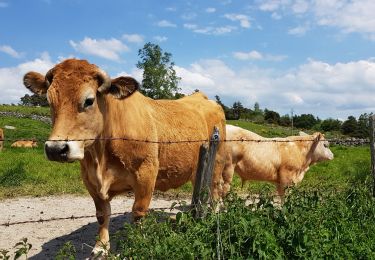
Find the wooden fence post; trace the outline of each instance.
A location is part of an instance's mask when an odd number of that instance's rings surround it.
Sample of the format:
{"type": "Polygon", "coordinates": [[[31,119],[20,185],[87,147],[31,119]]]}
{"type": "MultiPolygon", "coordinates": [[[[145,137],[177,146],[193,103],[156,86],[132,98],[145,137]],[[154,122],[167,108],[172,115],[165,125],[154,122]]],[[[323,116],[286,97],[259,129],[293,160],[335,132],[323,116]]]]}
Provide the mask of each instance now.
{"type": "Polygon", "coordinates": [[[211,190],[213,171],[215,163],[216,154],[220,138],[218,128],[214,127],[213,133],[209,145],[203,143],[200,148],[198,164],[195,181],[192,200],[193,212],[195,218],[203,218],[207,214],[208,208],[208,204],[211,203],[211,190]]]}
{"type": "Polygon", "coordinates": [[[370,141],[371,159],[371,170],[373,178],[373,197],[375,197],[375,142],[375,115],[371,115],[370,118],[370,141]]]}

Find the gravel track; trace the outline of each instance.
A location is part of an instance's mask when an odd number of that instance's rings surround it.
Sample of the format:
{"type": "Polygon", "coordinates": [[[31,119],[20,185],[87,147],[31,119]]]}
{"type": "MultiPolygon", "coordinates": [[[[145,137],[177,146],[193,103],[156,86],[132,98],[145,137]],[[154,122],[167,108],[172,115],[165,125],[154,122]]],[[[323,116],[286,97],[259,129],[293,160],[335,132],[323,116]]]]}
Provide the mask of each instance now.
{"type": "MultiPolygon", "coordinates": [[[[77,259],[84,259],[89,256],[95,241],[98,225],[95,217],[89,217],[74,219],[68,218],[72,216],[78,217],[83,216],[95,216],[95,209],[93,200],[89,197],[65,195],[63,196],[54,196],[34,198],[20,198],[1,200],[0,203],[1,212],[0,217],[0,224],[19,222],[32,222],[6,226],[0,225],[0,249],[6,249],[14,253],[13,246],[23,238],[28,238],[28,242],[32,244],[32,248],[28,255],[32,259],[53,259],[57,252],[67,241],[71,241],[77,249],[77,259]],[[69,219],[40,222],[33,222],[41,219],[62,218],[65,217],[69,219]]],[[[123,226],[125,222],[131,223],[131,208],[134,200],[130,197],[120,196],[113,199],[111,203],[112,211],[112,215],[110,225],[110,235],[123,226]]],[[[161,210],[160,208],[169,208],[175,200],[160,198],[154,198],[151,203],[150,209],[161,210]]],[[[169,209],[165,212],[177,213],[176,209],[172,212],[169,209]]]]}

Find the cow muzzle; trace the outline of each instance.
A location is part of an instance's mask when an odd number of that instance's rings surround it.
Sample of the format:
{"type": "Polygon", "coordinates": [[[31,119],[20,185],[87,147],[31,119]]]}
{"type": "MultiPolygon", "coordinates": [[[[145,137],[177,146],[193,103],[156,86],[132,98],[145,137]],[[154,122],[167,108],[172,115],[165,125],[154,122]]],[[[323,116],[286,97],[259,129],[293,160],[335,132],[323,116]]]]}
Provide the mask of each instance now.
{"type": "Polygon", "coordinates": [[[72,141],[47,141],[45,144],[45,153],[48,160],[62,162],[72,162],[74,161],[83,159],[84,156],[83,145],[79,144],[82,142],[72,141]]]}

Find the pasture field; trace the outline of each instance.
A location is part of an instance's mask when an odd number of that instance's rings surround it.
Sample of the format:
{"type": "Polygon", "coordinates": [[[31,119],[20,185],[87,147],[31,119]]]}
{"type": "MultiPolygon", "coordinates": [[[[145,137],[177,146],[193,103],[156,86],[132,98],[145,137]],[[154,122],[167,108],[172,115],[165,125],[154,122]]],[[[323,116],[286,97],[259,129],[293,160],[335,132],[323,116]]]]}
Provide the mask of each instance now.
{"type": "MultiPolygon", "coordinates": [[[[289,190],[285,203],[281,206],[272,203],[274,186],[268,183],[250,182],[242,184],[240,178],[235,178],[232,187],[232,192],[224,201],[226,209],[217,214],[213,213],[203,219],[195,220],[190,211],[178,213],[175,220],[171,220],[167,213],[155,212],[150,214],[142,220],[140,225],[125,224],[124,228],[113,234],[112,251],[107,259],[161,259],[165,258],[188,259],[312,259],[375,259],[375,252],[375,200],[371,197],[372,181],[370,170],[370,147],[352,147],[332,146],[335,160],[317,164],[311,168],[300,185],[289,190]],[[256,197],[256,201],[250,205],[243,199],[244,195],[249,195],[248,199],[256,197]]],[[[63,164],[47,161],[44,156],[42,145],[35,149],[10,148],[11,142],[5,142],[5,148],[0,154],[0,199],[19,196],[39,196],[57,194],[87,194],[79,175],[79,163],[63,164]]],[[[25,118],[0,117],[0,127],[7,125],[16,126],[15,130],[5,129],[5,138],[16,139],[36,138],[46,139],[50,131],[50,125],[37,121],[25,118]]],[[[241,121],[229,121],[228,123],[237,125],[268,137],[290,135],[290,130],[280,127],[273,127],[241,121]]],[[[57,259],[75,259],[77,249],[69,241],[57,253],[57,259]]],[[[192,188],[190,183],[177,190],[190,196],[192,188]]]]}
{"type": "Polygon", "coordinates": [[[44,116],[48,116],[50,115],[50,111],[49,107],[34,107],[20,106],[4,105],[0,105],[0,111],[3,112],[16,112],[21,113],[25,115],[30,115],[32,114],[44,116]]]}
{"type": "MultiPolygon", "coordinates": [[[[0,153],[0,198],[20,196],[39,196],[57,194],[87,194],[79,175],[79,163],[62,164],[46,160],[43,151],[43,142],[39,142],[39,147],[34,149],[18,148],[10,148],[11,142],[6,140],[4,147],[6,148],[0,153]]],[[[328,162],[324,162],[311,167],[300,187],[302,189],[310,189],[316,187],[324,188],[329,188],[333,187],[339,189],[348,187],[353,179],[363,178],[366,175],[370,175],[370,152],[368,147],[342,147],[337,146],[331,148],[335,156],[335,160],[328,162]]],[[[9,125],[16,127],[16,130],[5,129],[5,138],[14,139],[28,139],[35,138],[44,140],[48,138],[51,126],[42,122],[26,118],[0,117],[0,126],[9,125]]],[[[228,121],[229,124],[237,125],[263,135],[274,136],[282,136],[289,135],[289,129],[278,127],[276,128],[265,125],[260,125],[249,122],[239,121],[228,121]]],[[[243,185],[237,176],[233,183],[233,190],[242,193],[259,193],[276,190],[272,184],[256,182],[247,182],[243,185]]],[[[190,195],[192,190],[192,185],[188,183],[176,191],[171,191],[172,194],[177,193],[186,193],[190,195]]]]}

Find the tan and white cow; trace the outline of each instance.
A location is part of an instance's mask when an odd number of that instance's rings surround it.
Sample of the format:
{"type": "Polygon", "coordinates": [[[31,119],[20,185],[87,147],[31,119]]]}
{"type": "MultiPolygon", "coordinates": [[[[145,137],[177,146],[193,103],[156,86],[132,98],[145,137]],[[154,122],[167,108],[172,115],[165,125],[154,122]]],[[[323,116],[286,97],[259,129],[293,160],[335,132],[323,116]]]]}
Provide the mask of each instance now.
{"type": "Polygon", "coordinates": [[[328,141],[324,140],[324,135],[320,133],[315,133],[312,135],[303,134],[302,136],[292,136],[285,138],[266,138],[245,129],[230,125],[226,125],[227,140],[254,140],[252,141],[230,141],[226,142],[226,149],[227,153],[225,169],[223,173],[224,183],[224,191],[225,195],[229,191],[234,172],[238,174],[243,181],[249,180],[264,181],[275,183],[277,187],[278,194],[283,197],[287,186],[300,183],[303,179],[310,166],[318,162],[328,160],[332,160],[334,156],[328,147],[328,141]]]}
{"type": "Polygon", "coordinates": [[[14,142],[13,142],[11,146],[11,147],[16,148],[33,148],[38,147],[37,141],[33,140],[19,140],[14,142]]]}
{"type": "Polygon", "coordinates": [[[4,132],[2,128],[0,128],[0,151],[4,150],[3,149],[4,137],[4,132]]]}
{"type": "MultiPolygon", "coordinates": [[[[189,181],[194,181],[199,151],[200,142],[163,144],[157,142],[196,140],[207,140],[211,136],[214,126],[218,127],[222,139],[225,139],[225,117],[222,109],[216,102],[208,100],[201,92],[174,101],[168,100],[152,100],[138,92],[138,83],[132,77],[120,77],[112,79],[98,67],[83,60],[68,59],[52,68],[45,76],[35,72],[29,72],[24,77],[24,85],[33,92],[42,95],[46,94],[51,108],[53,127],[49,140],[45,144],[45,153],[50,160],[62,162],[80,161],[82,178],[96,206],[100,240],[93,251],[97,251],[101,244],[109,244],[108,224],[111,211],[110,202],[113,196],[130,190],[134,191],[135,197],[132,215],[136,218],[146,215],[154,189],[163,191],[180,186],[189,181]],[[101,140],[109,137],[129,139],[127,140],[101,140]],[[132,140],[147,140],[152,142],[132,141],[132,140]]],[[[221,143],[218,150],[212,187],[214,199],[220,198],[225,152],[225,146],[221,143]]]]}

